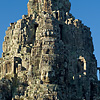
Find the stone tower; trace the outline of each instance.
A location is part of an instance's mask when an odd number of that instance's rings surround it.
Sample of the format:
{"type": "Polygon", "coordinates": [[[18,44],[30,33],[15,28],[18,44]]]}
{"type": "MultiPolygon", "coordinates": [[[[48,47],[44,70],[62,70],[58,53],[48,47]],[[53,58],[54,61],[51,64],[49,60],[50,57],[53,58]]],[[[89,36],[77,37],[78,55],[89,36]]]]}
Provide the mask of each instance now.
{"type": "Polygon", "coordinates": [[[90,30],[87,26],[83,25],[81,21],[75,18],[69,13],[71,4],[70,4],[69,0],[29,0],[28,5],[28,15],[23,15],[21,19],[14,23],[11,23],[6,32],[5,40],[3,43],[3,50],[2,57],[0,60],[0,74],[2,79],[8,76],[13,77],[12,84],[11,93],[11,97],[15,100],[100,100],[98,94],[99,96],[99,91],[98,86],[99,88],[97,77],[97,62],[95,57],[93,53],[94,49],[90,30]]]}

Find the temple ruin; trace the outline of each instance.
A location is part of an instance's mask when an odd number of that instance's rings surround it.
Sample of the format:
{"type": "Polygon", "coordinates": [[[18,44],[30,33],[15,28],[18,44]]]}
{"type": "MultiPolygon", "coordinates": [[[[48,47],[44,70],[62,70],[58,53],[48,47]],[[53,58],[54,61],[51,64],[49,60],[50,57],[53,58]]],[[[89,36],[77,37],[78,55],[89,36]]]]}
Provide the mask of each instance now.
{"type": "MultiPolygon", "coordinates": [[[[28,15],[23,15],[21,19],[16,22],[10,24],[10,26],[6,32],[6,36],[4,37],[3,48],[2,58],[0,58],[0,75],[1,79],[7,77],[7,75],[11,75],[14,79],[13,80],[13,87],[11,90],[11,96],[12,100],[100,100],[100,84],[97,78],[97,61],[94,54],[93,55],[94,49],[91,34],[90,28],[84,25],[81,20],[77,19],[70,13],[70,9],[71,5],[69,0],[29,0],[27,5],[28,9],[28,15]]],[[[7,100],[5,99],[0,99],[1,100],[7,100]]]]}

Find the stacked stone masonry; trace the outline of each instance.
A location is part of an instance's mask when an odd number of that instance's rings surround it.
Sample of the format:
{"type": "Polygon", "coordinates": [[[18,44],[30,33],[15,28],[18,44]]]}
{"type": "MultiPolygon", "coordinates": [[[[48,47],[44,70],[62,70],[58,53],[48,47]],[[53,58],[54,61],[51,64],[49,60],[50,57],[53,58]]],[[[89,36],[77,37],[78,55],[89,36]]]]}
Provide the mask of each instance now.
{"type": "MultiPolygon", "coordinates": [[[[71,4],[70,4],[69,0],[29,0],[28,5],[27,3],[28,9],[28,15],[23,15],[21,19],[16,22],[10,24],[10,26],[6,32],[6,36],[4,37],[3,48],[2,58],[0,58],[0,75],[1,79],[2,79],[8,76],[14,77],[11,79],[12,83],[10,83],[13,88],[11,88],[11,93],[10,97],[13,100],[100,100],[100,87],[99,82],[97,79],[97,63],[94,53],[93,55],[94,49],[90,29],[90,28],[84,25],[79,19],[75,19],[70,12],[70,8],[71,4]]],[[[2,97],[0,100],[9,100],[2,97]]],[[[1,95],[4,93],[0,91],[1,95]]]]}

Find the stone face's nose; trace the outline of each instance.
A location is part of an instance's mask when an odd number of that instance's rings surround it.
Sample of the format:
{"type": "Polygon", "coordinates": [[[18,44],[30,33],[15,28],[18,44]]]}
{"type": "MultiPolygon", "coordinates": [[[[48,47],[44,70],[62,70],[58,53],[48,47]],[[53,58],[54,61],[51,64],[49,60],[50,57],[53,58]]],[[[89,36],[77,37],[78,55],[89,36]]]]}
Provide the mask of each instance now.
{"type": "Polygon", "coordinates": [[[60,11],[69,12],[71,6],[71,2],[70,4],[69,0],[29,0],[28,5],[28,15],[35,13],[33,12],[40,13],[42,12],[40,11],[44,11],[50,13],[51,15],[53,11],[60,11]]]}

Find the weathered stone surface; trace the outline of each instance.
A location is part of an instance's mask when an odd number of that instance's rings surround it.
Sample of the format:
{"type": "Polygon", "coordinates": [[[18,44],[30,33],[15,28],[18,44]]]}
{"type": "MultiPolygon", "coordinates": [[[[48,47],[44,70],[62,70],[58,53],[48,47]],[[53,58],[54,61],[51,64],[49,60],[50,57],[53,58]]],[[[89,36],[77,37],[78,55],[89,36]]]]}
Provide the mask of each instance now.
{"type": "Polygon", "coordinates": [[[12,91],[11,87],[12,85],[10,80],[6,79],[2,79],[1,81],[0,79],[0,100],[11,100],[12,98],[12,97],[11,93],[12,95],[11,91],[12,93],[11,89],[12,91]]]}
{"type": "MultiPolygon", "coordinates": [[[[90,29],[86,26],[79,20],[74,17],[69,13],[71,4],[70,4],[69,0],[29,0],[28,5],[28,15],[23,15],[21,19],[14,23],[11,23],[6,32],[5,40],[3,43],[3,50],[2,57],[0,60],[0,77],[5,78],[11,80],[11,84],[6,82],[5,83],[7,87],[7,91],[11,91],[5,97],[6,93],[5,91],[1,91],[1,100],[7,100],[9,99],[4,99],[9,97],[13,100],[99,100],[99,96],[100,86],[98,85],[97,74],[96,76],[97,70],[97,62],[95,57],[93,53],[94,49],[90,29]],[[9,89],[9,85],[12,87],[9,89]]],[[[0,90],[2,90],[3,85],[1,85],[0,90]]]]}

